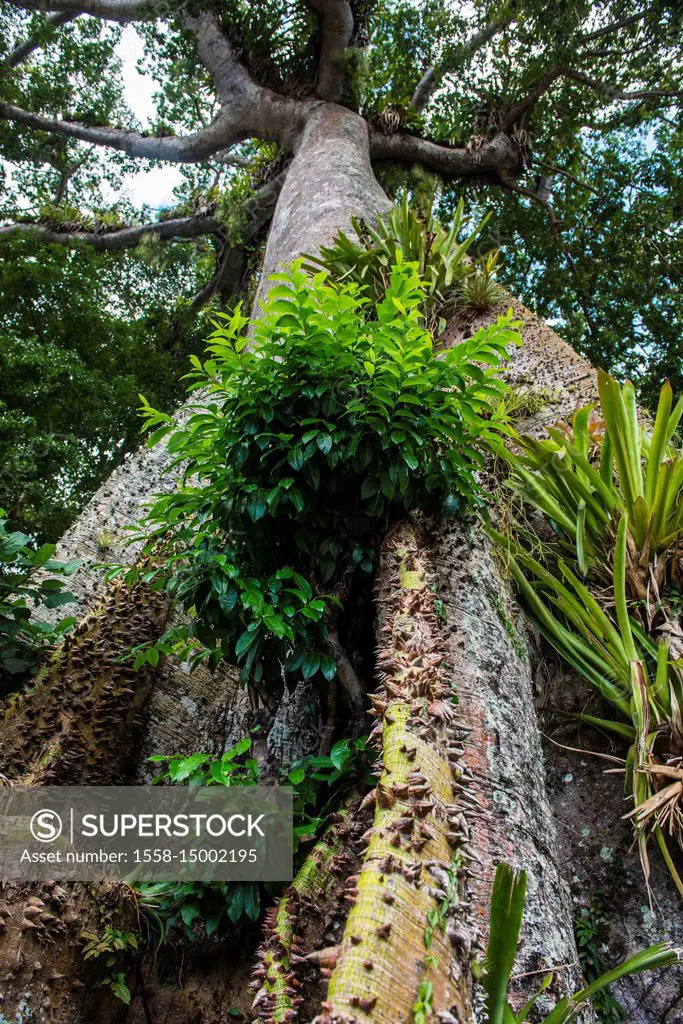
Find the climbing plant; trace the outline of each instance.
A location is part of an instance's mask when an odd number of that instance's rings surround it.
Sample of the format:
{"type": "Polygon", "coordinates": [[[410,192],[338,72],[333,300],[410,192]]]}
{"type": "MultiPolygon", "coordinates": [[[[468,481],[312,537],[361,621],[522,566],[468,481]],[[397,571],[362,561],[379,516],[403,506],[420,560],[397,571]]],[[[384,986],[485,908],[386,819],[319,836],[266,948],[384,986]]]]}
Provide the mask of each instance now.
{"type": "MultiPolygon", "coordinates": [[[[324,272],[309,278],[298,261],[288,271],[275,275],[262,317],[249,326],[240,310],[217,321],[205,363],[194,357],[190,388],[197,397],[194,414],[180,430],[167,415],[143,405],[152,445],[167,436],[173,464],[184,466],[182,486],[152,503],[139,532],[157,566],[146,571],[145,580],[172,593],[191,614],[186,625],[173,627],[153,650],[137,650],[137,663],[171,649],[194,662],[206,659],[214,666],[222,657],[241,666],[241,679],[265,696],[301,679],[331,680],[337,671],[338,651],[332,643],[338,612],[354,573],[372,572],[378,540],[391,520],[417,508],[450,514],[482,501],[475,473],[482,463],[481,446],[505,425],[497,410],[506,387],[498,376],[509,346],[521,343],[510,312],[460,345],[437,356],[422,314],[427,287],[415,262],[404,263],[397,252],[383,301],[374,302],[353,283],[329,283],[324,272]]],[[[113,570],[134,583],[140,569],[113,570]]]]}

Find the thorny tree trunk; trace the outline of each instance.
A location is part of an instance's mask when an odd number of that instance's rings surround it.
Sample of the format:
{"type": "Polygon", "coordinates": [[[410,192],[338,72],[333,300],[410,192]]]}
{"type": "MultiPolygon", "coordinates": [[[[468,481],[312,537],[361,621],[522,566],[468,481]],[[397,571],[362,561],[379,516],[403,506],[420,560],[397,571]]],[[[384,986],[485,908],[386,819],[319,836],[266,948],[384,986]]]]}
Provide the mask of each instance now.
{"type": "MultiPolygon", "coordinates": [[[[520,956],[521,970],[576,961],[568,902],[554,853],[557,841],[544,787],[543,768],[532,698],[532,667],[525,638],[511,634],[501,608],[503,589],[490,553],[478,540],[470,542],[461,529],[440,528],[429,542],[437,589],[446,609],[445,639],[452,683],[459,697],[459,723],[473,730],[464,753],[480,812],[469,845],[483,863],[467,886],[480,934],[493,861],[504,858],[530,872],[529,922],[520,956]]],[[[390,205],[371,171],[366,126],[360,118],[340,107],[317,104],[301,136],[278,203],[268,242],[259,296],[265,295],[267,275],[299,254],[328,242],[353,214],[369,218],[390,205]]],[[[49,897],[50,935],[21,929],[28,892],[7,891],[6,938],[0,952],[4,1020],[19,1022],[28,1009],[35,1024],[82,1024],[92,1018],[97,993],[79,994],[82,961],[68,950],[84,922],[103,920],[101,893],[75,890],[80,909],[66,920],[60,900],[49,897]],[[53,978],[55,957],[61,977],[53,978]]],[[[218,749],[245,730],[251,711],[230,669],[216,677],[188,675],[182,666],[168,663],[157,672],[146,710],[147,734],[136,752],[138,778],[144,776],[144,755],[174,747],[213,747],[218,749]]],[[[138,505],[156,491],[173,487],[173,478],[163,475],[166,451],[161,447],[131,455],[102,487],[64,539],[60,554],[89,560],[132,558],[121,546],[126,525],[135,520],[138,505]],[[103,531],[115,534],[114,548],[102,552],[103,531]]],[[[129,1011],[105,998],[94,1014],[103,1021],[223,1021],[230,1004],[221,956],[183,972],[180,991],[175,977],[164,984],[147,968],[146,999],[136,998],[129,1011]]],[[[570,412],[583,381],[592,381],[592,373],[557,336],[525,312],[525,349],[512,374],[557,387],[558,365],[567,371],[554,414],[570,412]]],[[[62,729],[64,719],[101,723],[104,709],[122,707],[131,696],[122,694],[126,680],[107,663],[107,688],[101,685],[95,664],[84,710],[68,686],[60,696],[61,712],[41,724],[36,743],[60,745],[65,765],[74,765],[69,735],[88,736],[88,727],[62,729]]],[[[333,1019],[341,1009],[372,1022],[372,1007],[385,1008],[376,1020],[389,1020],[385,994],[402,979],[404,965],[402,948],[383,958],[391,988],[365,996],[353,990],[358,980],[350,934],[344,933],[325,1011],[333,1019]],[[377,999],[367,1011],[357,1002],[359,998],[377,999]]],[[[269,732],[269,754],[278,761],[316,745],[315,713],[303,727],[301,709],[311,704],[304,692],[284,701],[269,732]]],[[[16,778],[27,770],[37,752],[26,747],[25,731],[14,724],[31,718],[21,701],[2,728],[3,760],[16,778]]],[[[445,1006],[467,1007],[470,995],[466,982],[452,982],[463,944],[472,940],[452,928],[456,956],[441,956],[437,988],[445,1006]]],[[[78,674],[89,657],[111,647],[106,618],[99,615],[96,638],[88,625],[70,644],[69,657],[78,674]]],[[[135,612],[135,599],[117,595],[119,616],[130,601],[128,643],[139,642],[166,611],[135,612]]],[[[96,608],[105,589],[95,571],[86,567],[76,580],[82,609],[96,608]]],[[[58,661],[48,669],[32,700],[50,706],[49,690],[61,672],[58,661]]],[[[374,857],[372,841],[360,875],[359,902],[372,887],[364,882],[374,857]]],[[[125,752],[111,749],[110,780],[117,778],[125,752]]],[[[408,1002],[419,977],[415,973],[405,987],[408,1002]]],[[[62,776],[57,770],[51,781],[72,781],[72,769],[62,776]]],[[[79,780],[104,780],[84,770],[79,780]]],[[[441,722],[437,735],[448,738],[441,722]]]]}

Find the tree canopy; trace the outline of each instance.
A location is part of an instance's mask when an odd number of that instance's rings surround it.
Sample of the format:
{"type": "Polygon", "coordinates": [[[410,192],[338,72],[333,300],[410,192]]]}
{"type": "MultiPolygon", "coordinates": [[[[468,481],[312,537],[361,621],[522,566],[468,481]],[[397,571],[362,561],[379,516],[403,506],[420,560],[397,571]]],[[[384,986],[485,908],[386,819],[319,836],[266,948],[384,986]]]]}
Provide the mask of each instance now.
{"type": "Polygon", "coordinates": [[[0,451],[4,468],[0,500],[14,524],[45,538],[55,538],[108,470],[137,439],[137,393],[167,410],[177,401],[179,368],[205,330],[205,312],[248,288],[293,145],[313,103],[336,102],[360,112],[369,126],[372,165],[390,197],[409,193],[417,207],[435,208],[446,223],[463,194],[474,218],[487,208],[496,211],[480,244],[501,247],[506,285],[559,328],[579,350],[604,368],[639,379],[645,399],[652,399],[666,375],[681,389],[681,367],[681,15],[671,4],[633,0],[547,4],[534,0],[459,5],[436,0],[371,2],[341,0],[155,3],[144,0],[1,0],[0,5],[0,257],[0,367],[0,451]],[[137,32],[142,50],[139,67],[156,81],[155,117],[141,125],[126,103],[120,42],[122,31],[137,32]],[[183,174],[173,207],[157,212],[135,205],[124,195],[136,170],[162,163],[180,164],[183,174]]]}

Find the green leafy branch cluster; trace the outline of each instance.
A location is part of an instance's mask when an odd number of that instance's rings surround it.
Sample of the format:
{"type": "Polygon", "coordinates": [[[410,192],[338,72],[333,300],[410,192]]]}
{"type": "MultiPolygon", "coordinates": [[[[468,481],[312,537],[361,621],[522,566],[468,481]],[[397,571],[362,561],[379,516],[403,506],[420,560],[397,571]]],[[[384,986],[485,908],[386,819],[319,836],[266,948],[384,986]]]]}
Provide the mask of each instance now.
{"type": "Polygon", "coordinates": [[[106,974],[97,980],[97,987],[109,986],[114,996],[126,1005],[131,1003],[131,993],[126,981],[126,972],[123,968],[122,959],[132,950],[137,952],[139,948],[138,935],[133,932],[127,932],[107,926],[101,935],[84,931],[80,937],[87,940],[81,952],[85,960],[90,960],[103,958],[106,974]]]}
{"type": "Polygon", "coordinates": [[[372,755],[365,739],[361,738],[341,738],[334,743],[328,755],[306,755],[295,762],[281,782],[291,785],[294,790],[294,845],[295,851],[300,843],[314,839],[318,835],[325,823],[327,814],[339,805],[345,796],[353,790],[372,785],[370,770],[372,755]]]}
{"type": "MultiPolygon", "coordinates": [[[[204,364],[194,357],[191,388],[201,396],[194,413],[180,430],[166,415],[144,405],[151,445],[167,435],[174,466],[183,466],[182,487],[155,500],[142,526],[147,552],[155,552],[155,567],[146,571],[145,581],[171,592],[189,613],[189,624],[166,633],[159,646],[195,660],[208,657],[212,665],[224,658],[241,666],[241,681],[272,692],[303,679],[332,680],[337,668],[326,641],[353,572],[372,572],[379,539],[391,520],[415,508],[450,514],[481,500],[475,472],[482,464],[481,448],[505,426],[496,410],[507,388],[498,376],[510,346],[521,343],[511,311],[458,346],[437,354],[423,318],[427,287],[416,264],[404,262],[397,251],[382,301],[371,301],[355,283],[329,284],[323,271],[311,279],[298,263],[275,277],[262,315],[252,326],[250,344],[244,333],[247,321],[240,311],[220,317],[204,364]]],[[[132,582],[140,570],[117,569],[132,582]]]]}
{"type": "Polygon", "coordinates": [[[32,545],[29,537],[21,532],[8,532],[4,512],[0,508],[0,694],[18,689],[35,670],[42,653],[63,636],[77,620],[72,617],[64,618],[54,626],[36,617],[35,610],[41,608],[50,609],[74,602],[74,596],[64,589],[63,577],[75,571],[77,563],[66,564],[53,559],[56,545],[46,544],[37,549],[32,545]]]}
{"type": "MultiPolygon", "coordinates": [[[[210,937],[246,919],[256,921],[260,914],[264,886],[252,883],[155,882],[137,884],[135,889],[139,905],[154,923],[162,940],[172,928],[180,930],[192,942],[201,933],[210,937]]],[[[365,740],[344,738],[334,744],[329,755],[303,757],[282,774],[281,784],[293,786],[294,840],[295,853],[300,843],[313,840],[324,825],[327,815],[350,790],[368,782],[369,758],[365,740]]],[[[177,756],[155,755],[149,758],[152,763],[164,766],[153,780],[153,784],[183,784],[189,786],[258,786],[261,770],[260,763],[252,754],[253,738],[246,736],[220,756],[198,753],[177,756]]]]}
{"type": "Polygon", "coordinates": [[[598,377],[601,418],[591,405],[576,412],[571,427],[549,429],[549,438],[516,437],[517,453],[500,444],[499,451],[512,470],[508,485],[523,503],[542,513],[556,540],[544,539],[519,509],[506,534],[490,531],[504,550],[515,579],[545,638],[598,692],[617,714],[614,719],[582,713],[576,717],[610,732],[629,743],[625,766],[643,868],[648,875],[647,835],[653,833],[680,893],[683,885],[668,848],[667,835],[683,846],[683,624],[680,616],[683,605],[683,451],[675,437],[683,412],[683,398],[674,406],[670,384],[663,386],[653,428],[649,430],[639,424],[634,388],[600,372],[598,377]]]}

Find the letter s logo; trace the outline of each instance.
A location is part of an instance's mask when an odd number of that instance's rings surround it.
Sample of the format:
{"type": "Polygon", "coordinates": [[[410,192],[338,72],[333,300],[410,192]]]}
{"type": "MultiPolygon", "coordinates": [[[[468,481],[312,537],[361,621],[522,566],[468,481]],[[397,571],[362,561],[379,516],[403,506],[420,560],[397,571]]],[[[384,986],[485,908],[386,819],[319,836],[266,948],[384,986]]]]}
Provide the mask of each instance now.
{"type": "Polygon", "coordinates": [[[34,814],[30,822],[30,830],[34,838],[40,842],[54,842],[61,834],[63,825],[60,817],[56,812],[49,809],[42,809],[34,814]]]}

